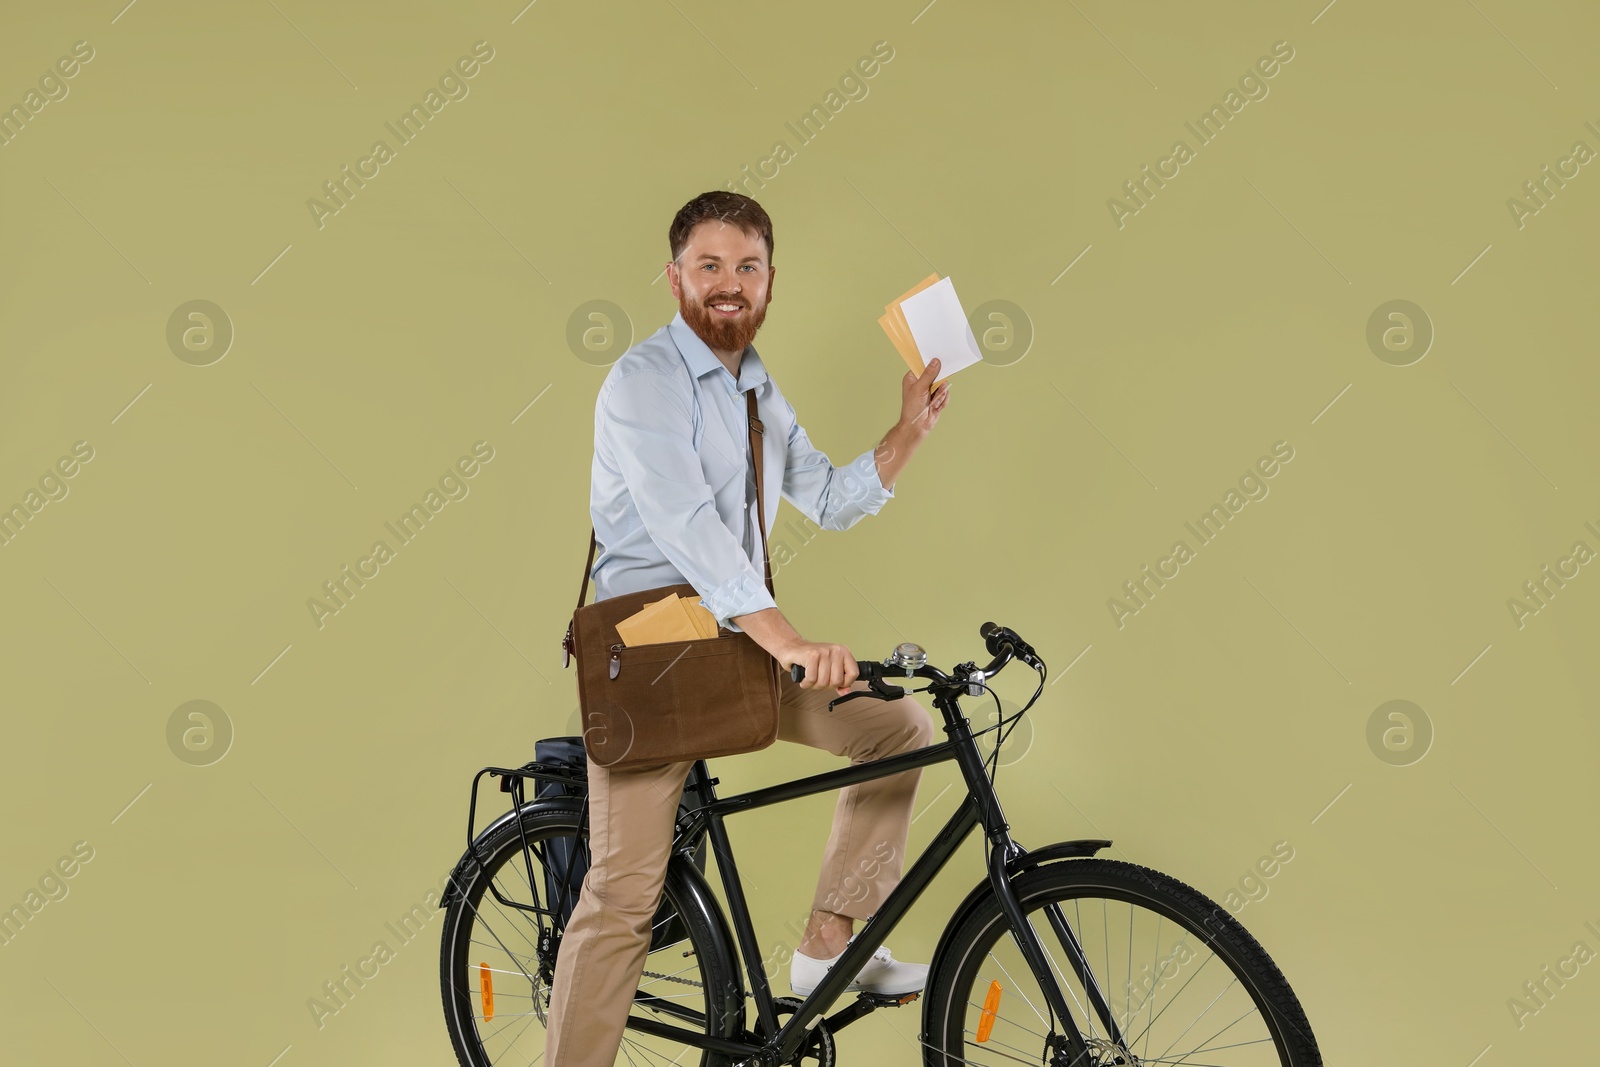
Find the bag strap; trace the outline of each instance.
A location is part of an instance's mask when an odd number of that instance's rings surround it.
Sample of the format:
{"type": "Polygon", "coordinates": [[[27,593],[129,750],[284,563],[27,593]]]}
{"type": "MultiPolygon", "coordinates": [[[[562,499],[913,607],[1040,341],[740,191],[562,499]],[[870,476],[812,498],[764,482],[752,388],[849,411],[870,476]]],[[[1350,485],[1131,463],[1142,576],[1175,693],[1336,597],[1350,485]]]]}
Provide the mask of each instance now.
{"type": "MultiPolygon", "coordinates": [[[[758,513],[758,523],[761,529],[765,584],[770,594],[775,597],[768,547],[764,510],[763,486],[764,456],[762,441],[764,437],[764,425],[758,417],[754,387],[746,391],[750,449],[754,465],[758,513]]],[[[577,608],[584,606],[590,576],[596,552],[596,536],[592,526],[588,558],[584,568],[577,608]]],[[[562,643],[565,648],[570,641],[571,629],[569,625],[568,639],[562,643]]]]}
{"type": "Polygon", "coordinates": [[[758,417],[754,386],[746,391],[748,416],[750,427],[750,446],[755,472],[758,519],[758,525],[761,530],[764,578],[769,593],[775,600],[764,512],[763,487],[764,452],[762,445],[764,438],[764,425],[758,417]]]}

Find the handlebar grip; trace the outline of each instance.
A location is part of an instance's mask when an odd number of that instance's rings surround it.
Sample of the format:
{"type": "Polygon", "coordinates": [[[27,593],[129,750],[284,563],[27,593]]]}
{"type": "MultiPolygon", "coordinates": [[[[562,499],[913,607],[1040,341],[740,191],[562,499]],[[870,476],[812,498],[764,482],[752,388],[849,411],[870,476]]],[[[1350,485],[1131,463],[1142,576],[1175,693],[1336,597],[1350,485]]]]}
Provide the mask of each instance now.
{"type": "Polygon", "coordinates": [[[995,624],[991,621],[981,624],[979,631],[989,652],[996,656],[1001,655],[1002,649],[1009,649],[1009,654],[1038,669],[1042,669],[1042,664],[1033,648],[1011,628],[995,624]]]}
{"type": "MultiPolygon", "coordinates": [[[[872,661],[865,661],[857,660],[858,679],[870,677],[868,672],[882,665],[872,661]]],[[[790,677],[797,685],[805,678],[805,670],[803,664],[795,663],[790,666],[790,677]]]]}

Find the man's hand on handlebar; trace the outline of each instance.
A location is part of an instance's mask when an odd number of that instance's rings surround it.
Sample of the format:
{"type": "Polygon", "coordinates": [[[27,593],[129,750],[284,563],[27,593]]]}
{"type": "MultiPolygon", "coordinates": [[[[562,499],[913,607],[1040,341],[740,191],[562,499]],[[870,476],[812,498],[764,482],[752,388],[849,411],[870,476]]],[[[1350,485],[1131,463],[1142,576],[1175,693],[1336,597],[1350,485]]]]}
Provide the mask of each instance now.
{"type": "Polygon", "coordinates": [[[852,661],[845,646],[800,641],[788,646],[784,654],[775,657],[789,670],[792,681],[807,688],[832,683],[840,696],[829,702],[829,709],[856,698],[902,699],[909,690],[890,682],[903,678],[924,678],[932,684],[909,692],[936,691],[936,700],[963,695],[977,696],[988,688],[987,683],[1015,658],[1026,663],[1040,673],[1040,692],[1047,668],[1032,648],[1013,630],[986,621],[979,630],[994,658],[982,668],[972,661],[955,666],[948,674],[926,661],[926,651],[914,643],[901,643],[882,661],[852,661]],[[842,677],[857,682],[857,686],[837,684],[842,677]],[[813,665],[819,673],[813,676],[813,665]]]}
{"type": "Polygon", "coordinates": [[[778,660],[786,672],[796,663],[804,668],[803,678],[798,684],[803,688],[818,688],[831,685],[841,695],[851,692],[851,684],[858,678],[858,662],[846,645],[821,642],[801,642],[783,651],[778,660]]]}

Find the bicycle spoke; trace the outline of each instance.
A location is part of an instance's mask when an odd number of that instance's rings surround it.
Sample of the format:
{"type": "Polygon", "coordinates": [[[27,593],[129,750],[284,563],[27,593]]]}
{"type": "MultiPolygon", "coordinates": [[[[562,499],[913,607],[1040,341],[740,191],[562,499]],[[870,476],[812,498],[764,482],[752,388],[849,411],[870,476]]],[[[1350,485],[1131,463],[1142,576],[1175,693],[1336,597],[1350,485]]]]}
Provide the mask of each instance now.
{"type": "Polygon", "coordinates": [[[990,956],[1005,976],[1011,988],[1015,989],[1038,1018],[1041,1023],[1048,1027],[1053,1024],[1053,1019],[1049,1018],[1038,1009],[1023,991],[1026,987],[1015,981],[1010,972],[1000,960],[991,953],[990,956]]]}
{"type": "MultiPolygon", "coordinates": [[[[1185,981],[1183,985],[1169,998],[1167,1004],[1156,1012],[1142,1033],[1147,1035],[1161,1017],[1176,1001],[1212,960],[1217,958],[1213,951],[1206,959],[1185,981]]],[[[1137,1043],[1137,1037],[1132,1040],[1137,1043]]],[[[1227,992],[1225,987],[1224,992],[1227,992]]]]}
{"type": "MultiPolygon", "coordinates": [[[[528,922],[527,914],[516,909],[508,910],[493,892],[487,892],[484,899],[491,902],[494,911],[504,919],[507,925],[514,927],[531,950],[537,951],[537,942],[529,938],[524,928],[528,922]]],[[[516,894],[505,894],[505,888],[499,885],[498,875],[491,883],[510,899],[516,900],[516,894]]]]}
{"type": "MultiPolygon", "coordinates": [[[[485,921],[483,925],[494,938],[506,955],[511,958],[513,962],[518,962],[518,957],[501,939],[496,931],[485,921]]],[[[468,903],[476,920],[482,918],[482,913],[477,907],[468,903]]],[[[522,976],[532,984],[535,980],[532,975],[521,969],[522,976]]]]}
{"type": "MultiPolygon", "coordinates": [[[[990,1067],[990,1066],[954,1053],[931,1043],[924,1038],[919,1036],[915,1041],[921,1048],[933,1051],[939,1058],[941,1064],[957,1063],[965,1067],[990,1067]]],[[[1033,1067],[1038,1067],[1037,1059],[1020,1061],[1029,1064],[1033,1067]]],[[[965,1043],[969,1045],[976,1043],[971,1040],[971,1030],[965,1032],[968,1039],[965,1043]]],[[[980,1045],[979,1051],[988,1051],[980,1045]]],[[[1006,1056],[1007,1059],[1015,1059],[1015,1057],[1006,1056]]]]}
{"type": "MultiPolygon", "coordinates": [[[[1255,1009],[1252,1005],[1252,1009],[1232,1022],[1227,1024],[1220,1030],[1215,1033],[1189,1052],[1184,1054],[1185,1057],[1194,1055],[1202,1051],[1207,1051],[1212,1042],[1214,1041],[1234,1025],[1253,1014],[1255,1009]]],[[[1170,1051],[1170,1048],[1162,1053],[1162,1057],[1166,1057],[1170,1051]]],[[[1182,1057],[1178,1062],[1182,1062],[1182,1057]]]]}
{"type": "MultiPolygon", "coordinates": [[[[479,947],[492,950],[497,949],[505,951],[507,955],[512,957],[514,961],[523,962],[523,958],[519,957],[514,953],[505,950],[503,945],[491,945],[486,942],[473,939],[469,942],[479,947]]],[[[527,977],[527,971],[519,969],[514,971],[496,968],[491,968],[491,972],[517,975],[527,977]]],[[[536,962],[531,958],[527,958],[525,962],[532,963],[536,962]]]]}
{"type": "MultiPolygon", "coordinates": [[[[505,918],[507,923],[515,928],[518,933],[533,951],[537,952],[537,941],[528,937],[525,927],[529,921],[526,913],[514,909],[508,914],[504,905],[491,893],[488,898],[493,900],[495,910],[505,918]]],[[[509,899],[517,899],[513,894],[506,894],[509,899]]]]}
{"type": "MultiPolygon", "coordinates": [[[[511,1013],[496,1011],[494,1016],[494,1020],[506,1019],[529,1018],[537,1018],[537,1013],[532,1011],[511,1013]]],[[[473,1017],[476,1021],[481,1022],[485,1021],[483,1016],[474,1014],[473,1017]]],[[[500,1032],[506,1028],[502,1027],[491,1034],[500,1032]]],[[[508,1021],[507,1028],[511,1025],[508,1021]]]]}
{"type": "MultiPolygon", "coordinates": [[[[537,1016],[530,1013],[528,1017],[524,1022],[522,1028],[507,1042],[506,1049],[508,1051],[515,1048],[518,1042],[537,1016]]],[[[533,1061],[528,1057],[524,1056],[525,1063],[530,1063],[533,1061]]],[[[542,1058],[542,1049],[539,1056],[542,1058]]]]}
{"type": "MultiPolygon", "coordinates": [[[[1088,1039],[1097,1037],[1096,1025],[1099,1021],[1097,1012],[1092,1012],[1077,996],[1072,981],[1068,979],[1044,940],[1040,938],[1040,945],[1055,972],[1061,986],[1071,998],[1078,1015],[1086,1021],[1088,1026],[1088,1039]]],[[[1075,978],[1084,992],[1084,999],[1093,1004],[1093,998],[1089,986],[1094,980],[1087,958],[1087,951],[1082,948],[1083,942],[1081,919],[1079,929],[1074,931],[1057,907],[1056,912],[1061,924],[1078,943],[1078,953],[1084,965],[1085,975],[1075,978]]],[[[1074,951],[1060,936],[1060,931],[1052,922],[1052,929],[1057,935],[1063,953],[1071,957],[1074,951]]],[[[1110,1039],[1109,1029],[1105,1038],[1110,1039]]],[[[1106,1009],[1110,1014],[1109,1003],[1106,1009]]],[[[1074,967],[1075,977],[1078,970],[1074,967]]],[[[1079,914],[1075,906],[1075,915],[1079,914]]]]}
{"type": "Polygon", "coordinates": [[[1212,1047],[1202,1047],[1174,1059],[1163,1058],[1141,1059],[1140,1063],[1157,1063],[1188,1064],[1192,1067],[1211,1067],[1211,1065],[1200,1064],[1189,1058],[1200,1052],[1215,1052],[1252,1045],[1270,1043],[1272,1039],[1268,1036],[1247,1041],[1212,1047]]]}
{"type": "Polygon", "coordinates": [[[1089,1037],[1095,1037],[1095,1017],[1079,999],[1072,979],[1069,979],[1047,945],[1041,940],[1041,947],[1053,971],[1059,985],[1071,999],[1077,1014],[1087,1020],[1089,1027],[1089,1037]]]}
{"type": "MultiPolygon", "coordinates": [[[[515,1019],[522,1016],[514,1017],[502,1026],[498,1027],[489,1034],[489,1042],[491,1042],[515,1024],[515,1019]]],[[[523,1029],[526,1029],[533,1016],[529,1013],[530,1018],[525,1018],[523,1024],[523,1029]]],[[[475,1017],[479,1023],[483,1021],[481,1017],[475,1017]]],[[[516,1036],[520,1037],[522,1030],[519,1030],[516,1036]]],[[[507,1047],[511,1046],[509,1041],[507,1047]]]]}
{"type": "MultiPolygon", "coordinates": [[[[1031,1030],[1007,1016],[1001,1016],[996,1014],[996,1024],[1004,1023],[1008,1026],[1016,1028],[1042,1040],[1046,1038],[1046,1034],[1031,1030]]],[[[969,1000],[968,1005],[981,1013],[984,1008],[982,1004],[969,1000]]]]}
{"type": "MultiPolygon", "coordinates": [[[[1146,1004],[1153,1001],[1159,987],[1160,975],[1160,951],[1161,923],[1164,917],[1158,914],[1155,944],[1152,950],[1152,961],[1151,966],[1152,984],[1151,989],[1144,999],[1140,1004],[1139,1013],[1143,1012],[1146,1004]]],[[[1148,1054],[1149,1033],[1148,1028],[1145,1033],[1145,1050],[1148,1054]]],[[[1173,948],[1184,943],[1181,935],[1173,948]]],[[[1125,1037],[1129,1028],[1126,1023],[1123,1028],[1125,1037]]],[[[1133,910],[1129,907],[1130,917],[1133,910]]],[[[1136,1039],[1131,1043],[1138,1043],[1136,1039]]]]}
{"type": "MultiPolygon", "coordinates": [[[[987,1043],[977,1046],[981,1051],[994,1053],[1004,1059],[1015,1062],[1027,1064],[1031,1067],[1038,1067],[1038,1057],[1026,1058],[1012,1055],[989,1048],[987,1043]]],[[[963,1064],[975,1064],[979,1067],[986,1067],[986,1065],[977,1064],[977,1061],[962,1059],[963,1064]]],[[[976,1040],[968,1040],[967,1045],[977,1045],[976,1040]]]]}
{"type": "MultiPolygon", "coordinates": [[[[1233,986],[1237,984],[1237,980],[1235,979],[1216,995],[1196,1017],[1190,1022],[1173,1042],[1160,1054],[1165,1057],[1177,1043],[1183,1039],[1188,1033],[1210,1010],[1233,986]]],[[[1153,1025],[1154,1020],[1151,1021],[1153,1025]]]]}
{"type": "MultiPolygon", "coordinates": [[[[995,1048],[1009,1049],[1020,1056],[1030,1056],[1026,1048],[1019,1048],[1015,1045],[1010,1045],[990,1032],[988,1041],[970,1041],[975,1045],[981,1045],[993,1052],[995,1048]]],[[[1046,1036],[1038,1032],[1035,1037],[1042,1038],[1046,1036]]]]}
{"type": "MultiPolygon", "coordinates": [[[[1075,933],[1081,944],[1083,940],[1083,933],[1084,929],[1079,901],[1074,900],[1074,915],[1077,921],[1075,933]]],[[[1074,995],[1074,1001],[1079,1013],[1085,1017],[1089,1024],[1089,1037],[1095,1037],[1094,1022],[1083,1008],[1082,1004],[1077,1002],[1074,995]]],[[[1057,973],[1065,988],[1066,980],[1058,965],[1056,967],[1057,973]]]]}
{"type": "MultiPolygon", "coordinates": [[[[1109,914],[1109,901],[1102,899],[1102,908],[1104,939],[1104,947],[1107,958],[1104,974],[1105,981],[1115,989],[1114,978],[1109,958],[1112,941],[1109,914]]],[[[1128,939],[1130,964],[1127,976],[1127,984],[1131,985],[1131,953],[1134,936],[1133,929],[1134,914],[1132,909],[1128,909],[1128,939]]],[[[1107,1039],[1109,1039],[1111,1029],[1115,1026],[1114,1019],[1107,1019],[1107,1039]]]]}

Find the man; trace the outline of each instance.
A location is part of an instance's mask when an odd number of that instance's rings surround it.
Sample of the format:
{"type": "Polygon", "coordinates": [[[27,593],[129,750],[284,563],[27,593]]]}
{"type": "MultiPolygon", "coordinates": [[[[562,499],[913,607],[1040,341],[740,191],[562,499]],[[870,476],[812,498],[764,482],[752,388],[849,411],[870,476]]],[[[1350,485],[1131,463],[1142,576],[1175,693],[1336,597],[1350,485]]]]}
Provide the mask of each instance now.
{"type": "MultiPolygon", "coordinates": [[[[906,464],[948,401],[948,382],[933,390],[939,363],[902,379],[900,417],[875,448],[840,468],[812,445],[751,343],[765,317],[773,286],[771,221],[757,202],[740,194],[714,190],[695,197],[678,212],[668,232],[672,259],[665,269],[680,310],[670,324],[631,348],[610,370],[597,396],[590,512],[601,549],[592,573],[597,599],[674,583],[690,582],[720,624],[745,632],[782,665],[779,738],[825,749],[860,763],[923,747],[935,738],[931,717],[916,701],[854,701],[830,713],[827,701],[858,687],[855,657],[844,644],[807,641],[788,622],[765,587],[744,393],[753,389],[763,425],[765,520],[770,531],[780,494],[825,529],[842,530],[883,507],[906,464]],[[805,667],[805,681],[796,686],[787,671],[796,662],[805,667]]],[[[691,762],[611,770],[588,763],[591,865],[565,931],[552,984],[545,1062],[552,1067],[613,1064],[648,950],[650,923],[660,898],[678,801],[691,762]]],[[[803,995],[814,989],[851,938],[855,920],[868,918],[899,880],[920,769],[842,789],[806,931],[791,964],[790,986],[803,995]]],[[[883,948],[856,977],[856,987],[893,995],[921,990],[928,967],[898,961],[883,948]]]]}

